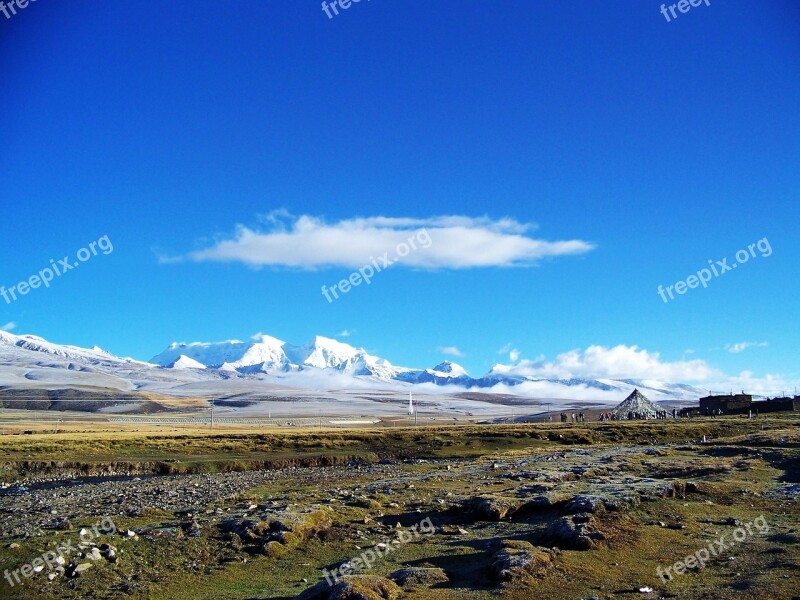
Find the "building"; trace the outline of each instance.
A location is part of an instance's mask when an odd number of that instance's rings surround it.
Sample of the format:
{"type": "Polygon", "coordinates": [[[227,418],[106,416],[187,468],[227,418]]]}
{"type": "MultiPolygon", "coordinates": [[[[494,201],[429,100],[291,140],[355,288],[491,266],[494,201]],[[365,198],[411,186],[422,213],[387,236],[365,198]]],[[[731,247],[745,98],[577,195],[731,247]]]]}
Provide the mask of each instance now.
{"type": "Polygon", "coordinates": [[[710,395],[699,399],[700,415],[719,414],[732,414],[744,412],[748,412],[753,404],[752,395],[742,392],[741,394],[717,395],[710,395]]]}
{"type": "Polygon", "coordinates": [[[752,410],[761,413],[788,411],[796,411],[800,410],[800,396],[794,396],[794,398],[786,397],[768,399],[761,401],[753,402],[752,406],[752,410]]]}
{"type": "Polygon", "coordinates": [[[702,416],[722,414],[747,414],[751,411],[758,414],[765,413],[800,410],[800,396],[768,398],[764,400],[753,401],[752,395],[742,392],[741,394],[715,395],[699,398],[699,409],[682,409],[682,416],[694,416],[698,414],[702,416]]]}

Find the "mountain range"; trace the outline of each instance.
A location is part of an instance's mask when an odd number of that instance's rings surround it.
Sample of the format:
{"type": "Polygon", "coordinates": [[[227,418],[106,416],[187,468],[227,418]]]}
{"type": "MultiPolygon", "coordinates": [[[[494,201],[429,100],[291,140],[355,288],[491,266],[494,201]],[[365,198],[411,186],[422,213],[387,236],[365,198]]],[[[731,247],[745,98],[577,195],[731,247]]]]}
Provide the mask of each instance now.
{"type": "Polygon", "coordinates": [[[172,343],[148,362],[118,357],[96,346],[89,348],[56,344],[34,335],[15,335],[0,330],[0,386],[17,388],[66,386],[101,389],[153,391],[175,395],[211,394],[272,384],[321,389],[376,388],[404,388],[416,386],[429,392],[455,393],[468,390],[518,395],[522,397],[546,399],[615,400],[637,388],[655,400],[696,400],[704,391],[689,385],[651,380],[594,378],[546,379],[517,374],[509,365],[496,365],[482,377],[472,377],[458,364],[446,360],[432,368],[419,369],[397,366],[364,350],[333,339],[317,336],[306,344],[294,345],[265,334],[245,342],[236,340],[214,343],[172,343]]]}

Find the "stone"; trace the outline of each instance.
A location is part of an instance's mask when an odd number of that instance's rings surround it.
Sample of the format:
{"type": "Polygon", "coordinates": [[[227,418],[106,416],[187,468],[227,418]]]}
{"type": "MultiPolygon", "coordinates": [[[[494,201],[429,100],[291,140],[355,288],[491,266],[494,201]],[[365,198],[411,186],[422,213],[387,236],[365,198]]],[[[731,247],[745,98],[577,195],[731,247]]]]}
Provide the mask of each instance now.
{"type": "Polygon", "coordinates": [[[463,508],[480,520],[497,521],[501,520],[516,510],[517,506],[513,501],[495,496],[478,496],[470,499],[465,502],[463,508]]]}
{"type": "Polygon", "coordinates": [[[564,514],[591,513],[603,512],[606,509],[604,499],[598,496],[590,495],[576,495],[570,500],[564,508],[564,514]]]}
{"type": "Polygon", "coordinates": [[[550,523],[545,534],[561,549],[586,550],[594,548],[598,540],[606,539],[604,535],[597,529],[595,520],[591,515],[584,513],[560,518],[550,523]]]}
{"type": "Polygon", "coordinates": [[[406,567],[392,573],[389,578],[405,589],[406,588],[421,586],[429,587],[438,583],[444,583],[450,580],[443,569],[432,567],[406,567]]]}
{"type": "Polygon", "coordinates": [[[72,563],[65,568],[65,573],[68,578],[75,578],[80,576],[84,572],[94,565],[91,563],[82,563],[78,564],[72,563]]]}
{"type": "Polygon", "coordinates": [[[529,576],[538,577],[553,565],[556,552],[550,549],[541,547],[534,547],[528,544],[529,547],[522,547],[518,544],[505,544],[508,545],[495,554],[490,565],[490,570],[498,581],[507,581],[529,576]]]}
{"type": "Polygon", "coordinates": [[[296,597],[296,600],[396,600],[402,592],[401,588],[391,580],[379,577],[363,576],[346,576],[331,586],[328,581],[324,580],[309,588],[296,597]]]}

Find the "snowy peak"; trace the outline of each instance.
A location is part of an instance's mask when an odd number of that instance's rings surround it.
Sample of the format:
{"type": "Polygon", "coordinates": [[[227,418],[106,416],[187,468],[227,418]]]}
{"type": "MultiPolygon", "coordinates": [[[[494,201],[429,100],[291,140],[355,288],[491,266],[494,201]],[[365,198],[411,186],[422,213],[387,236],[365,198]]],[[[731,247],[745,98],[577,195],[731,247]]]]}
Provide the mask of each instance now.
{"type": "Polygon", "coordinates": [[[172,342],[166,350],[152,358],[151,362],[166,367],[171,365],[183,357],[209,368],[220,368],[224,366],[235,369],[239,367],[250,366],[262,363],[276,370],[284,370],[289,362],[283,350],[284,342],[270,336],[260,335],[256,341],[246,342],[234,340],[212,343],[201,342],[187,343],[172,342]]]}
{"type": "Polygon", "coordinates": [[[365,353],[349,345],[336,340],[320,336],[316,336],[311,342],[300,346],[290,346],[287,353],[295,364],[319,368],[332,368],[340,370],[355,357],[360,353],[365,353]]]}
{"type": "Polygon", "coordinates": [[[467,371],[459,365],[450,361],[446,360],[433,368],[434,372],[443,376],[456,377],[462,377],[468,375],[467,371]]]}
{"type": "Polygon", "coordinates": [[[5,331],[0,331],[0,343],[22,350],[39,353],[65,359],[74,360],[125,362],[129,362],[105,351],[96,346],[89,349],[68,345],[61,345],[52,343],[40,337],[32,335],[25,335],[17,336],[5,331]]]}
{"type": "Polygon", "coordinates": [[[313,369],[333,370],[344,374],[375,377],[386,381],[393,380],[398,371],[387,361],[369,354],[365,351],[330,338],[316,336],[310,342],[300,345],[292,345],[271,336],[259,334],[251,342],[230,341],[215,343],[173,343],[163,352],[152,359],[153,363],[167,367],[196,364],[188,368],[197,368],[196,363],[207,368],[251,374],[278,374],[313,369]]]}
{"type": "Polygon", "coordinates": [[[184,355],[180,355],[180,357],[167,366],[167,368],[180,369],[206,369],[206,366],[199,362],[195,360],[184,355]]]}

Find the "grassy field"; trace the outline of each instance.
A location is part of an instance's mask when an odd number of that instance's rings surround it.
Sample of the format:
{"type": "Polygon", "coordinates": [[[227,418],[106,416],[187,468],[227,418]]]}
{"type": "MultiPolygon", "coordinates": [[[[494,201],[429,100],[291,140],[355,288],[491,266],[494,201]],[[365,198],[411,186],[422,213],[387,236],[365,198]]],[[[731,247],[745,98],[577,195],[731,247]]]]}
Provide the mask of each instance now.
{"type": "Polygon", "coordinates": [[[699,441],[704,435],[708,440],[785,427],[798,421],[791,415],[750,419],[736,417],[638,422],[596,422],[576,424],[466,425],[456,426],[337,429],[233,428],[226,429],[186,428],[167,430],[163,427],[119,426],[102,423],[68,423],[57,433],[37,422],[8,424],[0,440],[0,476],[6,481],[30,474],[72,472],[90,475],[124,472],[147,474],[217,472],[299,465],[340,464],[354,460],[373,461],[384,459],[478,457],[489,453],[528,448],[543,448],[567,445],[668,443],[678,441],[699,441]]]}
{"type": "MultiPolygon", "coordinates": [[[[81,472],[96,475],[112,470],[186,474],[303,466],[257,484],[243,484],[235,495],[203,507],[204,525],[197,537],[180,533],[187,522],[198,518],[181,511],[152,510],[114,517],[119,527],[141,532],[135,539],[112,538],[122,557],[116,566],[101,561],[79,579],[30,580],[12,589],[0,582],[1,598],[292,599],[321,578],[321,568],[332,568],[386,539],[429,516],[436,525],[437,534],[398,547],[391,557],[377,562],[364,574],[378,581],[404,566],[442,569],[449,582],[399,589],[396,596],[366,592],[362,597],[447,600],[466,598],[623,598],[628,597],[793,599],[800,595],[800,506],[797,499],[776,494],[775,490],[798,481],[800,459],[799,416],[781,415],[751,420],[733,417],[655,422],[509,425],[336,430],[181,430],[109,428],[107,424],[73,424],[68,431],[23,433],[26,424],[0,440],[5,479],[81,472]],[[588,516],[603,536],[588,552],[563,547],[548,568],[499,582],[489,567],[503,546],[562,547],[548,532],[548,525],[564,517],[567,500],[578,494],[611,494],[640,496],[623,510],[604,510],[588,516]],[[277,508],[304,521],[324,517],[324,528],[294,527],[296,537],[268,550],[259,542],[235,541],[223,523],[258,514],[265,524],[277,508]],[[664,584],[655,569],[669,565],[761,515],[770,526],[769,535],[753,535],[714,562],[664,584]],[[509,504],[508,514],[496,519],[473,514],[462,503],[473,497],[487,497],[509,504]],[[385,461],[393,464],[368,470],[352,467],[353,459],[365,464],[385,461]],[[662,492],[683,481],[675,495],[662,492]],[[542,494],[552,501],[543,507],[537,503],[542,494]],[[654,588],[653,595],[639,592],[644,585],[654,588]]],[[[88,514],[65,531],[47,532],[44,538],[5,538],[0,549],[0,569],[14,568],[92,521],[88,514]]]]}

